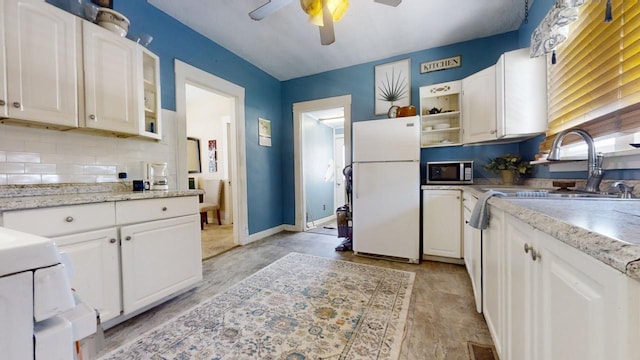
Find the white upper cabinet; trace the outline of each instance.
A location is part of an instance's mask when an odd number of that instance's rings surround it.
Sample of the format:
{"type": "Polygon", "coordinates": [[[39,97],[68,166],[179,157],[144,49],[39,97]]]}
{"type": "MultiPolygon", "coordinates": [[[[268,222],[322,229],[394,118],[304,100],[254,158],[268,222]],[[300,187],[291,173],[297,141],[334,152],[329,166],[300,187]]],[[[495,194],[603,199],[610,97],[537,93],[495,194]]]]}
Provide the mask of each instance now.
{"type": "Polygon", "coordinates": [[[462,80],[462,119],[463,143],[473,143],[492,140],[496,140],[496,74],[495,65],[468,76],[462,80]]]}
{"type": "Polygon", "coordinates": [[[80,19],[41,0],[0,0],[4,14],[0,22],[4,21],[4,37],[6,57],[0,60],[1,70],[0,111],[3,116],[31,122],[46,123],[62,128],[78,127],[78,85],[80,57],[80,19]]]}
{"type": "Polygon", "coordinates": [[[530,58],[528,48],[503,53],[496,65],[496,80],[497,130],[496,135],[498,139],[505,138],[533,136],[545,132],[547,125],[546,70],[546,57],[530,58]]]}
{"type": "Polygon", "coordinates": [[[463,143],[477,143],[489,141],[531,137],[544,132],[547,124],[546,79],[546,65],[544,57],[530,59],[528,48],[503,53],[496,64],[472,75],[462,80],[462,87],[463,143]]]}
{"type": "Polygon", "coordinates": [[[143,84],[144,87],[142,96],[143,96],[142,102],[144,106],[144,120],[140,122],[140,135],[151,138],[160,139],[162,135],[161,130],[162,123],[160,116],[160,85],[159,62],[159,58],[154,54],[142,46],[138,46],[139,51],[141,51],[142,63],[142,77],[138,82],[143,84]]]}
{"type": "Polygon", "coordinates": [[[85,81],[85,103],[84,126],[88,128],[110,131],[125,134],[137,135],[139,131],[139,122],[144,117],[143,106],[140,102],[142,95],[142,84],[137,80],[142,78],[140,53],[137,48],[137,44],[125,38],[120,37],[101,27],[87,22],[83,22],[83,38],[85,81]]]}

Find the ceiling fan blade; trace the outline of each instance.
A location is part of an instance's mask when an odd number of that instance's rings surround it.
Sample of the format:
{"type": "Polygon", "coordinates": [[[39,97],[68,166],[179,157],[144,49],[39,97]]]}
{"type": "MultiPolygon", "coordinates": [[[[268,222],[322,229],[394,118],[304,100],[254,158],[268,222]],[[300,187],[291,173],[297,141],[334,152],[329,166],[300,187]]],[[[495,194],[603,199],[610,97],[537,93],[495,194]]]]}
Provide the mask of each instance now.
{"type": "Polygon", "coordinates": [[[403,1],[401,0],[374,0],[375,2],[391,6],[396,7],[403,1]]]}
{"type": "Polygon", "coordinates": [[[292,1],[290,0],[270,0],[265,4],[249,13],[250,18],[257,21],[261,20],[287,5],[292,1]]]}
{"type": "Polygon", "coordinates": [[[335,36],[333,22],[333,17],[328,7],[328,1],[323,0],[323,8],[322,12],[323,20],[323,26],[319,26],[320,36],[322,45],[329,45],[335,42],[335,36]]]}

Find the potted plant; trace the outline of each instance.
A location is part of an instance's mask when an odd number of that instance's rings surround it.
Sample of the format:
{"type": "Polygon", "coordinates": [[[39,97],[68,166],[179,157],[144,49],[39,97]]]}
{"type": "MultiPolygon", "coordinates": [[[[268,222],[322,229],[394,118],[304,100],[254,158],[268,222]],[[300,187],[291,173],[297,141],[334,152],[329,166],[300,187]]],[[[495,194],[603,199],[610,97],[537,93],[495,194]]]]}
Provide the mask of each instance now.
{"type": "Polygon", "coordinates": [[[510,184],[519,183],[522,178],[527,174],[531,172],[531,164],[527,161],[522,160],[521,154],[506,154],[490,160],[483,167],[484,169],[501,175],[504,184],[510,184]]]}

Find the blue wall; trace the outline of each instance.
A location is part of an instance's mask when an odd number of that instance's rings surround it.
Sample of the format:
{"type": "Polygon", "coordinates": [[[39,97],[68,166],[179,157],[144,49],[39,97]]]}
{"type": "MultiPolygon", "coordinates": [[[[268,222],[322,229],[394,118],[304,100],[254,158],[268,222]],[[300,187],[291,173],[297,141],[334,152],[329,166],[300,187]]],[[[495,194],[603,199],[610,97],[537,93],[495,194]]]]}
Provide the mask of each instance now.
{"type": "MultiPolygon", "coordinates": [[[[348,94],[352,95],[352,121],[361,121],[381,117],[374,115],[374,65],[407,58],[411,58],[411,104],[419,105],[419,87],[463,78],[495,63],[502,52],[528,46],[531,33],[556,0],[536,0],[529,11],[529,23],[524,25],[517,31],[476,40],[430,49],[305,77],[281,82],[244,60],[173,19],[143,0],[115,0],[115,10],[124,13],[132,22],[130,34],[148,33],[154,38],[149,48],[160,57],[162,89],[162,108],[175,110],[174,58],[180,60],[245,88],[245,111],[249,232],[251,234],[283,224],[294,224],[294,201],[293,122],[291,109],[293,103],[348,94]],[[456,55],[462,55],[462,67],[425,74],[419,74],[419,63],[456,55]],[[258,116],[272,121],[272,147],[258,146],[257,125],[258,116]]],[[[541,137],[519,144],[474,146],[422,149],[422,161],[446,159],[470,159],[482,164],[490,157],[508,152],[521,152],[525,158],[533,158],[541,137]]],[[[546,169],[536,169],[536,176],[550,177],[546,169]]],[[[476,165],[475,176],[490,176],[476,165]]],[[[628,178],[630,172],[618,172],[619,178],[628,178]]]]}
{"type": "Polygon", "coordinates": [[[283,190],[281,153],[283,146],[288,140],[283,138],[281,128],[281,82],[246,61],[175,20],[143,0],[115,0],[114,10],[121,12],[131,20],[130,34],[148,33],[154,37],[148,48],[160,57],[162,96],[162,108],[175,110],[175,90],[174,59],[177,59],[245,88],[245,111],[247,186],[248,218],[249,234],[254,233],[281,225],[283,208],[282,195],[283,190]],[[272,121],[272,147],[258,146],[258,116],[272,121]]]}
{"type": "Polygon", "coordinates": [[[303,151],[304,157],[304,168],[307,218],[307,222],[315,221],[332,215],[334,211],[334,181],[326,182],[324,180],[328,167],[329,161],[333,161],[334,156],[333,137],[333,129],[320,123],[318,120],[308,118],[303,121],[304,147],[303,151]]]}

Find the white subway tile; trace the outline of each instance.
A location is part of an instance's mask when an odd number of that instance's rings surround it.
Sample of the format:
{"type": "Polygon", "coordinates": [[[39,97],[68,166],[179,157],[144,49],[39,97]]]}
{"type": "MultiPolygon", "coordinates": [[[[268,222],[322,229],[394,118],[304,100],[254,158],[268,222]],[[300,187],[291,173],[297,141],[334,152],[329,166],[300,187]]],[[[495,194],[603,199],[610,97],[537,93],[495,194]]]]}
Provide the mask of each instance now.
{"type": "Polygon", "coordinates": [[[0,151],[0,162],[6,162],[6,153],[4,151],[0,151]]]}
{"type": "Polygon", "coordinates": [[[7,185],[7,175],[5,174],[0,174],[0,185],[7,185]]]}
{"type": "MultiPolygon", "coordinates": [[[[95,165],[85,165],[83,171],[84,174],[93,175],[106,175],[110,174],[109,171],[109,166],[95,165]]],[[[113,167],[114,171],[113,170],[113,174],[115,174],[115,167],[113,167]]]]}
{"type": "Polygon", "coordinates": [[[7,163],[0,163],[0,173],[9,174],[23,174],[24,172],[24,164],[22,163],[11,163],[5,162],[7,163]]]}
{"type": "Polygon", "coordinates": [[[75,164],[57,164],[57,173],[59,174],[72,175],[82,175],[83,173],[84,167],[83,165],[75,164]]]}
{"type": "Polygon", "coordinates": [[[26,175],[24,174],[19,175],[15,174],[8,174],[7,177],[7,183],[10,184],[40,184],[41,182],[41,175],[33,174],[26,175]]]}
{"type": "Polygon", "coordinates": [[[18,163],[22,162],[27,163],[40,163],[41,159],[39,153],[19,152],[6,152],[6,162],[13,162],[18,163]]]}
{"type": "Polygon", "coordinates": [[[57,170],[55,164],[36,164],[26,163],[25,166],[25,173],[29,173],[50,174],[55,174],[57,170]]]}
{"type": "Polygon", "coordinates": [[[96,183],[96,176],[90,175],[42,175],[42,182],[45,183],[96,183]]]}

